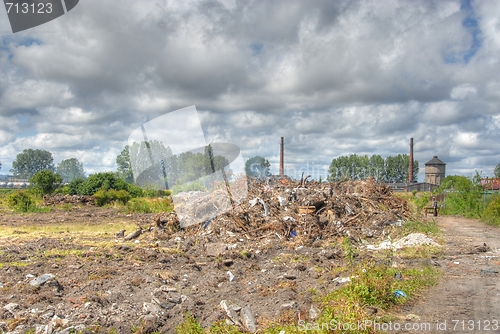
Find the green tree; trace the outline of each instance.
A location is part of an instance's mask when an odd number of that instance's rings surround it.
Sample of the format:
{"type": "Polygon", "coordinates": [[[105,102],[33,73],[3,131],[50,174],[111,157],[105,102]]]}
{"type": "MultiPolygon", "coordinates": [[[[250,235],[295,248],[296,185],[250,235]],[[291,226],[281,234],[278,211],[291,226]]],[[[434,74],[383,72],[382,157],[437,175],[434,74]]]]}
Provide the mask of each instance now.
{"type": "Polygon", "coordinates": [[[246,161],[245,166],[245,171],[248,176],[253,177],[263,178],[269,174],[269,170],[270,164],[268,160],[260,156],[256,156],[251,158],[250,158],[246,161]]]}
{"type": "Polygon", "coordinates": [[[152,140],[151,141],[135,142],[129,147],[129,155],[130,165],[135,182],[142,187],[153,187],[168,188],[168,184],[173,182],[177,177],[177,158],[173,155],[171,150],[169,147],[165,147],[160,141],[152,140]]]}
{"type": "MultiPolygon", "coordinates": [[[[206,161],[205,154],[189,152],[185,152],[178,155],[177,164],[177,184],[181,184],[193,181],[203,177],[206,175],[206,168],[210,169],[211,167],[206,166],[206,161]]],[[[215,160],[214,163],[214,169],[215,167],[215,160]]]]}
{"type": "Polygon", "coordinates": [[[130,149],[129,145],[126,145],[125,147],[116,158],[117,170],[117,175],[124,180],[129,183],[133,183],[134,179],[130,159],[130,149]]]}
{"type": "Polygon", "coordinates": [[[228,159],[224,156],[220,155],[214,155],[213,150],[210,144],[205,147],[204,158],[204,165],[205,175],[209,175],[218,171],[224,170],[227,176],[232,173],[228,167],[230,163],[228,159]]]}
{"type": "Polygon", "coordinates": [[[13,176],[26,179],[30,179],[35,173],[45,170],[55,171],[52,154],[46,150],[32,149],[26,149],[22,151],[24,152],[18,154],[16,158],[12,164],[12,168],[10,171],[15,175],[13,176]]]}
{"type": "MultiPolygon", "coordinates": [[[[494,175],[496,178],[500,178],[500,164],[497,164],[497,165],[494,170],[494,175]]],[[[1,163],[0,166],[1,168],[1,163]]]]}
{"type": "Polygon", "coordinates": [[[63,183],[69,183],[76,179],[85,179],[85,175],[83,167],[83,164],[79,162],[77,158],[71,158],[63,160],[59,163],[56,169],[56,173],[60,175],[63,183]]]}
{"type": "Polygon", "coordinates": [[[62,182],[61,176],[57,174],[50,170],[43,170],[34,174],[30,181],[31,184],[35,191],[44,195],[51,193],[59,187],[62,182]]]}

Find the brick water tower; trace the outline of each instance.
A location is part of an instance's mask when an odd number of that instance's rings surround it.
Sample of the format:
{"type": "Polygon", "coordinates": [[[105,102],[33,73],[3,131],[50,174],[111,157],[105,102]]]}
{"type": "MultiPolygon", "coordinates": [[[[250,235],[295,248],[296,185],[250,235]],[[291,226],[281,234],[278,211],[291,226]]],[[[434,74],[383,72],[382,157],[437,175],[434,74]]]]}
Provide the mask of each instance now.
{"type": "Polygon", "coordinates": [[[445,177],[445,172],[446,164],[442,161],[435,155],[431,160],[425,163],[425,182],[429,184],[437,185],[439,186],[445,177]]]}

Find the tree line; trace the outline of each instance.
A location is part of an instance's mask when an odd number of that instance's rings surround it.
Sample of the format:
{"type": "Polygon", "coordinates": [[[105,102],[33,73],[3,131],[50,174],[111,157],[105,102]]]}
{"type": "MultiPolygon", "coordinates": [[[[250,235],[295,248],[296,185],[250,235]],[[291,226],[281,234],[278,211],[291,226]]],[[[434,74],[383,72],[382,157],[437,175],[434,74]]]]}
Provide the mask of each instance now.
{"type": "MultiPolygon", "coordinates": [[[[379,155],[374,154],[373,156],[352,154],[348,156],[343,156],[333,159],[330,165],[328,181],[357,180],[362,180],[371,177],[380,182],[408,182],[409,161],[409,155],[405,154],[399,154],[396,156],[389,156],[384,159],[379,155]]],[[[419,169],[418,161],[414,161],[413,166],[413,181],[416,182],[419,169]]]]}
{"type": "Polygon", "coordinates": [[[19,153],[16,157],[12,164],[10,171],[17,178],[25,179],[29,180],[38,172],[47,170],[55,173],[61,177],[61,182],[68,183],[79,178],[85,179],[85,175],[82,163],[75,158],[71,158],[63,160],[55,167],[52,153],[46,150],[34,149],[26,149],[19,153]]]}

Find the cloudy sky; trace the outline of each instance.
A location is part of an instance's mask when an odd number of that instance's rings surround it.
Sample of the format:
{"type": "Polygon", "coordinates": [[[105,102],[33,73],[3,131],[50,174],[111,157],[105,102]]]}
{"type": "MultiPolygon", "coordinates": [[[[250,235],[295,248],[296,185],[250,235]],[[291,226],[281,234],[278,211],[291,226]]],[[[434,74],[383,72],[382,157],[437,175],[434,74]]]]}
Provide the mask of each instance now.
{"type": "MultiPolygon", "coordinates": [[[[414,137],[416,159],[422,164],[418,180],[423,181],[423,164],[437,154],[447,165],[447,174],[472,175],[476,169],[489,176],[500,161],[500,3],[496,1],[394,1],[390,0],[356,1],[244,1],[82,0],[70,13],[43,25],[13,35],[4,9],[0,9],[0,159],[3,164],[0,174],[7,174],[17,154],[28,147],[52,151],[55,163],[74,156],[82,162],[87,173],[116,170],[115,158],[126,144],[129,135],[143,123],[169,112],[196,105],[207,142],[228,142],[240,146],[244,159],[260,154],[269,159],[275,174],[278,169],[280,135],[285,137],[286,170],[293,175],[302,169],[316,177],[326,170],[332,158],[353,153],[386,156],[409,152],[409,137],[414,137]]],[[[164,124],[165,132],[175,133],[176,124],[164,124]]]]}

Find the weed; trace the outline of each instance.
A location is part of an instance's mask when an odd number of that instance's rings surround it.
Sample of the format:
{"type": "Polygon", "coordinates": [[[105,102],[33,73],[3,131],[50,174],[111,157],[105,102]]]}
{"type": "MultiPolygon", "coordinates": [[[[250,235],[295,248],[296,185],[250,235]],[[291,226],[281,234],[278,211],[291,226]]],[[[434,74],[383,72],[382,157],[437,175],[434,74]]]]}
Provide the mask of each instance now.
{"type": "Polygon", "coordinates": [[[245,249],[240,252],[240,257],[243,259],[247,259],[251,257],[252,255],[252,254],[249,250],[245,249]]]}
{"type": "Polygon", "coordinates": [[[348,237],[344,237],[342,244],[342,248],[344,252],[344,255],[345,259],[351,268],[353,265],[354,261],[355,251],[348,237]]]}
{"type": "Polygon", "coordinates": [[[205,334],[205,332],[203,328],[197,320],[197,319],[193,317],[189,311],[188,311],[184,317],[184,321],[175,328],[177,334],[205,334]]]}

